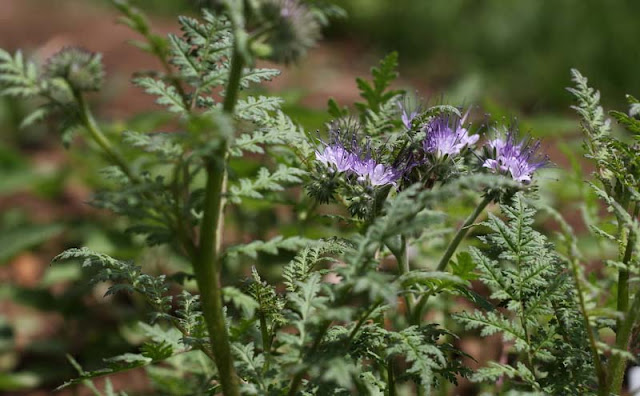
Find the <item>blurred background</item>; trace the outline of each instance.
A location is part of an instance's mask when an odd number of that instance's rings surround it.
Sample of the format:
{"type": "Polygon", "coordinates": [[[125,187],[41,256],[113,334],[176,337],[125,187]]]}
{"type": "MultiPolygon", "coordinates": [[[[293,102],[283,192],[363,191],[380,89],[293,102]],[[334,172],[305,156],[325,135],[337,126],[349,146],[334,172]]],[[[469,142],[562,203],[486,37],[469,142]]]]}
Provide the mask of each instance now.
{"type": "MultiPolygon", "coordinates": [[[[390,51],[399,51],[401,65],[398,86],[417,93],[419,97],[459,105],[472,105],[495,119],[516,117],[524,131],[543,139],[543,144],[554,165],[540,177],[542,199],[560,208],[582,235],[581,244],[591,262],[611,254],[611,249],[585,235],[584,217],[590,215],[589,196],[582,183],[590,171],[582,159],[577,117],[570,111],[571,99],[564,87],[570,85],[569,68],[576,67],[602,92],[605,108],[626,110],[624,94],[640,95],[640,22],[640,2],[629,0],[567,0],[543,1],[461,0],[351,0],[340,3],[348,12],[348,18],[336,21],[325,31],[325,39],[303,61],[284,70],[283,75],[265,88],[284,97],[288,114],[312,131],[327,123],[326,102],[332,96],[342,105],[357,101],[356,76],[368,76],[369,68],[390,51]]],[[[172,268],[161,250],[147,250],[140,260],[141,242],[123,232],[127,225],[121,220],[87,205],[91,192],[103,186],[96,172],[104,164],[98,155],[87,155],[88,148],[78,141],[67,151],[54,125],[42,124],[21,130],[20,122],[33,105],[0,98],[0,395],[45,395],[75,373],[64,356],[71,353],[87,368],[99,367],[102,358],[128,351],[137,341],[131,326],[143,317],[144,303],[131,296],[102,297],[107,287],[87,284],[91,274],[75,263],[49,265],[52,257],[67,247],[84,246],[122,258],[136,258],[153,271],[166,271],[172,268]]],[[[20,48],[41,63],[64,46],[80,46],[103,54],[108,82],[102,92],[92,98],[100,118],[113,127],[152,131],[168,120],[150,98],[129,83],[133,71],[159,67],[154,59],[126,43],[137,37],[124,26],[116,24],[117,14],[104,0],[0,0],[0,47],[12,52],[20,48]]],[[[131,0],[150,15],[157,33],[177,32],[178,13],[197,14],[197,8],[188,0],[131,0]]],[[[257,206],[241,215],[254,227],[244,231],[252,238],[280,226],[278,215],[257,206]]],[[[117,375],[113,380],[116,387],[143,393],[149,384],[143,373],[135,371],[117,375]]],[[[553,232],[553,224],[540,224],[553,232]]]]}

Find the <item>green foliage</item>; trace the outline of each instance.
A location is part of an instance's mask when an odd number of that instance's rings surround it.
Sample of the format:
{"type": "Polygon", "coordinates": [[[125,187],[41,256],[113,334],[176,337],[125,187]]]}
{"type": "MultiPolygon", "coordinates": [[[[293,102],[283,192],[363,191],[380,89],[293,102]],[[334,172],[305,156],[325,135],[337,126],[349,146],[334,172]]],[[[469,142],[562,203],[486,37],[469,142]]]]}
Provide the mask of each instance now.
{"type": "Polygon", "coordinates": [[[147,77],[134,80],[136,84],[144,89],[147,94],[158,96],[156,103],[167,107],[169,111],[183,115],[187,113],[188,109],[182,98],[174,86],[168,86],[162,81],[147,77]]]}
{"type": "Polygon", "coordinates": [[[379,67],[373,67],[371,70],[373,81],[369,82],[361,78],[356,79],[357,85],[360,91],[362,98],[366,100],[366,103],[356,103],[356,107],[363,113],[369,108],[375,112],[379,111],[381,107],[403,92],[399,90],[389,90],[391,83],[396,79],[398,75],[396,70],[398,66],[398,52],[392,52],[385,57],[380,63],[379,67]]]}
{"type": "Polygon", "coordinates": [[[159,312],[165,312],[169,310],[171,304],[172,298],[165,295],[168,290],[165,280],[165,276],[154,277],[141,272],[141,268],[130,262],[121,261],[104,254],[93,252],[86,248],[70,249],[55,257],[53,261],[60,261],[72,259],[77,259],[82,260],[82,267],[98,266],[99,270],[92,280],[92,282],[98,282],[113,281],[117,283],[109,287],[106,295],[111,295],[121,291],[128,292],[138,292],[145,296],[148,302],[159,312]]]}
{"type": "Polygon", "coordinates": [[[284,184],[293,184],[302,182],[301,177],[307,173],[300,169],[286,166],[281,164],[272,174],[267,168],[261,168],[256,178],[250,178],[240,179],[238,185],[232,185],[230,188],[231,200],[235,203],[240,203],[243,198],[261,199],[264,198],[264,193],[269,192],[284,191],[284,184]]]}
{"type": "MultiPolygon", "coordinates": [[[[292,61],[315,41],[314,30],[332,8],[321,4],[257,0],[243,2],[225,1],[214,11],[203,11],[201,18],[179,17],[181,35],[154,36],[144,15],[124,1],[113,0],[125,23],[146,40],[135,44],[156,56],[164,70],[137,75],[135,83],[165,108],[166,120],[123,127],[96,122],[84,95],[100,87],[103,77],[100,55],[69,49],[53,57],[42,72],[21,56],[0,52],[0,82],[8,96],[37,98],[45,105],[26,120],[34,123],[52,109],[66,115],[65,129],[74,126],[100,150],[109,166],[101,173],[106,182],[91,204],[127,218],[122,222],[130,233],[143,235],[147,246],[166,245],[155,276],[136,264],[85,248],[66,250],[53,261],[80,260],[94,282],[107,282],[107,295],[125,292],[133,303],[145,301],[152,315],[128,336],[136,346],[104,361],[105,368],[86,372],[71,358],[79,377],[61,385],[83,384],[99,395],[91,379],[144,366],[154,393],[171,395],[202,394],[310,395],[395,394],[401,382],[424,395],[470,375],[476,382],[504,383],[493,390],[534,394],[592,394],[596,387],[593,371],[601,372],[600,357],[612,366],[612,378],[629,356],[622,341],[611,347],[595,336],[597,330],[612,330],[629,338],[634,325],[633,310],[606,313],[592,309],[597,301],[584,290],[591,286],[580,271],[576,239],[563,222],[567,252],[563,257],[533,225],[535,212],[522,191],[532,189],[507,177],[490,175],[466,148],[456,159],[433,163],[423,145],[428,123],[439,117],[463,118],[456,106],[440,105],[417,110],[414,129],[401,120],[402,91],[393,89],[399,57],[393,52],[372,69],[372,81],[356,80],[364,101],[356,104],[354,113],[330,100],[333,136],[366,166],[374,162],[373,173],[390,169],[395,179],[373,183],[375,175],[351,175],[319,159],[318,142],[283,113],[283,99],[240,91],[278,76],[279,70],[255,68],[258,57],[292,61]],[[504,362],[491,362],[473,374],[461,364],[466,355],[455,347],[457,335],[431,320],[438,316],[448,328],[449,295],[464,296],[482,309],[456,316],[465,329],[487,336],[501,334],[506,345],[504,362]],[[430,270],[431,259],[414,254],[441,249],[440,242],[452,229],[447,210],[472,196],[485,198],[451,240],[436,270],[430,270]],[[450,260],[466,233],[487,205],[500,199],[506,220],[492,214],[482,224],[484,249],[474,247],[450,260]],[[490,289],[489,301],[470,287],[477,278],[490,289]],[[319,217],[336,229],[309,226],[319,217]],[[339,203],[317,211],[316,203],[339,203]],[[278,224],[281,236],[263,224],[278,224]],[[441,309],[442,315],[426,315],[431,308],[441,309]],[[286,262],[279,283],[278,262],[286,262]],[[168,127],[177,132],[150,132],[168,127]],[[575,282],[565,272],[569,263],[575,282]]],[[[592,225],[597,234],[616,244],[624,254],[608,263],[622,274],[637,275],[637,157],[629,146],[614,138],[596,93],[576,71],[576,90],[590,157],[597,160],[600,184],[592,189],[616,218],[613,226],[592,225]]],[[[611,113],[633,134],[637,134],[638,101],[631,97],[629,114],[611,113]]],[[[115,394],[108,382],[104,393],[115,394]]]]}
{"type": "MultiPolygon", "coordinates": [[[[578,87],[569,89],[579,102],[575,108],[581,117],[588,157],[595,162],[597,182],[589,183],[593,191],[615,219],[596,220],[590,227],[594,234],[607,242],[617,244],[618,254],[615,260],[607,260],[603,263],[618,271],[607,273],[602,281],[604,287],[594,287],[584,279],[584,275],[577,264],[580,257],[578,249],[571,248],[570,261],[582,308],[581,313],[588,330],[592,356],[596,363],[599,391],[607,393],[617,393],[621,390],[626,363],[631,357],[626,352],[631,344],[631,332],[638,320],[637,309],[640,304],[640,296],[631,274],[637,274],[638,263],[637,256],[640,229],[637,218],[640,211],[639,179],[640,161],[636,146],[619,139],[611,132],[610,123],[599,103],[600,93],[587,85],[587,79],[573,69],[573,79],[578,87]],[[615,331],[615,342],[613,346],[598,340],[596,333],[601,327],[615,331]],[[616,227],[616,232],[606,232],[607,221],[616,227]],[[611,356],[605,360],[602,354],[608,350],[611,356]],[[609,284],[614,286],[613,294],[609,288],[609,284]]],[[[632,97],[627,97],[631,106],[628,115],[620,112],[610,112],[630,134],[637,134],[637,101],[632,97]]],[[[573,240],[569,232],[565,232],[567,241],[573,240]]]]}
{"type": "Polygon", "coordinates": [[[506,365],[493,362],[473,375],[472,379],[479,382],[492,382],[502,376],[512,379],[505,389],[515,389],[552,394],[584,394],[593,392],[592,381],[593,364],[586,353],[588,347],[585,338],[573,339],[571,344],[564,336],[586,333],[580,321],[572,285],[564,273],[558,255],[554,252],[544,236],[532,228],[536,211],[526,203],[524,195],[518,192],[509,204],[500,205],[507,219],[503,220],[492,214],[484,224],[492,231],[483,240],[490,248],[484,252],[471,247],[471,255],[479,273],[479,278],[491,291],[491,299],[503,310],[464,312],[455,316],[468,329],[481,329],[481,335],[486,337],[498,333],[502,335],[504,341],[520,358],[515,365],[506,365]],[[572,379],[568,382],[561,381],[554,371],[560,366],[569,371],[564,374],[572,379]]]}
{"type": "MultiPolygon", "coordinates": [[[[635,202],[640,198],[637,193],[640,189],[640,181],[638,175],[640,171],[640,164],[636,147],[625,143],[615,138],[611,132],[610,120],[606,118],[606,113],[600,105],[600,93],[587,85],[588,80],[574,69],[572,73],[573,80],[576,84],[576,88],[567,88],[576,97],[578,104],[573,107],[578,113],[582,120],[582,127],[585,134],[585,145],[588,157],[594,161],[597,167],[599,181],[603,183],[606,190],[622,202],[629,199],[628,194],[635,202]]],[[[633,117],[635,100],[629,96],[631,107],[629,115],[619,112],[612,112],[613,116],[632,133],[637,133],[637,129],[640,122],[633,117]]]]}
{"type": "Polygon", "coordinates": [[[38,71],[36,66],[33,62],[25,61],[24,57],[21,51],[17,51],[14,56],[4,50],[0,50],[0,81],[3,87],[2,95],[21,97],[32,97],[38,95],[42,92],[43,88],[38,79],[38,71]]]}
{"type": "Polygon", "coordinates": [[[313,244],[316,241],[300,237],[295,237],[285,238],[281,236],[278,236],[268,241],[253,241],[247,244],[228,248],[225,253],[227,257],[236,257],[240,255],[244,255],[256,259],[259,253],[264,253],[273,255],[277,255],[280,250],[284,250],[295,251],[313,244]]]}
{"type": "Polygon", "coordinates": [[[175,350],[173,345],[177,344],[175,331],[166,331],[157,326],[153,327],[143,327],[145,337],[149,337],[153,340],[144,344],[141,348],[141,353],[128,353],[107,359],[105,359],[106,367],[102,369],[87,372],[81,369],[79,365],[70,357],[69,358],[78,370],[78,377],[65,383],[56,389],[60,390],[71,385],[82,383],[91,386],[90,380],[94,378],[108,375],[161,362],[175,355],[187,352],[186,350],[175,350]]]}
{"type": "Polygon", "coordinates": [[[320,263],[331,261],[327,254],[336,254],[344,252],[344,244],[328,242],[318,244],[315,246],[307,246],[292,260],[283,268],[283,274],[284,282],[289,292],[295,292],[298,287],[298,282],[304,282],[313,272],[319,270],[315,267],[320,263]]]}

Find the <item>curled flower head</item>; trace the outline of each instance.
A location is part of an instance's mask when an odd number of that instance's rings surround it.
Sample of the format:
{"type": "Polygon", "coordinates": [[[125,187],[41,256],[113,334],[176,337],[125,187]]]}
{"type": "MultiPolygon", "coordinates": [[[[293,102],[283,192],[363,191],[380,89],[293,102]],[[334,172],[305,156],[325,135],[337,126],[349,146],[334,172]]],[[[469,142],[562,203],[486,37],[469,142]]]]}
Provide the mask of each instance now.
{"type": "Polygon", "coordinates": [[[547,161],[545,157],[541,156],[538,152],[540,148],[540,141],[535,141],[524,139],[518,142],[514,132],[509,131],[504,138],[498,137],[488,142],[485,148],[485,159],[482,166],[489,169],[493,172],[510,176],[515,180],[524,184],[529,184],[532,180],[533,175],[535,171],[546,165],[547,161]]]}
{"type": "Polygon", "coordinates": [[[423,150],[439,159],[443,158],[446,156],[451,157],[459,155],[464,149],[476,143],[479,139],[479,135],[469,135],[468,129],[464,127],[469,111],[462,118],[447,116],[440,116],[433,119],[424,126],[425,138],[423,142],[423,150]]]}
{"type": "Polygon", "coordinates": [[[100,54],[93,53],[83,49],[74,47],[67,47],[52,56],[48,61],[46,65],[46,74],[51,77],[58,77],[66,80],[72,89],[82,92],[85,91],[98,91],[102,85],[104,76],[104,72],[100,54]]]}
{"type": "Polygon", "coordinates": [[[263,0],[262,7],[262,13],[265,23],[274,24],[271,30],[266,43],[270,48],[270,53],[268,58],[276,62],[289,63],[298,59],[306,53],[306,50],[314,45],[320,35],[320,26],[315,16],[305,5],[301,4],[299,0],[263,0]]]}

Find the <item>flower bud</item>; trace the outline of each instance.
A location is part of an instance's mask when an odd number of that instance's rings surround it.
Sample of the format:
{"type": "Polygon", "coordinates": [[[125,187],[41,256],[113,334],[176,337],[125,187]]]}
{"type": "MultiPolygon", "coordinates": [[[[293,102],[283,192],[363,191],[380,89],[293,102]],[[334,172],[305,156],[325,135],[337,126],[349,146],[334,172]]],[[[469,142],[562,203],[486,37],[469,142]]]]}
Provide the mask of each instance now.
{"type": "Polygon", "coordinates": [[[76,47],[67,47],[58,52],[49,59],[46,65],[46,73],[51,79],[60,78],[65,80],[73,90],[81,92],[88,91],[96,91],[100,89],[102,85],[104,76],[104,71],[100,54],[93,53],[76,47]]]}
{"type": "Polygon", "coordinates": [[[297,0],[263,0],[261,7],[261,13],[264,23],[269,29],[265,44],[272,48],[266,58],[281,63],[289,63],[295,61],[305,54],[307,49],[314,45],[320,35],[320,25],[311,11],[297,0]]]}

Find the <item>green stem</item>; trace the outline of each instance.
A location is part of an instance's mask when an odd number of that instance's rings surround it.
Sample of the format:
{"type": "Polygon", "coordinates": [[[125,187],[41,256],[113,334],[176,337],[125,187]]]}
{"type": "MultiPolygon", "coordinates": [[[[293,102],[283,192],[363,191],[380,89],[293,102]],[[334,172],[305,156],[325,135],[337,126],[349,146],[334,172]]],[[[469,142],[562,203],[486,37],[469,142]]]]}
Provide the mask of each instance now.
{"type": "MultiPolygon", "coordinates": [[[[628,269],[622,268],[619,271],[618,283],[617,306],[618,312],[627,312],[629,305],[629,273],[628,269]]],[[[635,236],[631,230],[628,231],[627,242],[623,256],[622,263],[628,264],[632,255],[635,236]]],[[[636,204],[633,218],[637,217],[640,206],[636,204]]],[[[618,319],[617,326],[620,326],[622,321],[618,319]]]]}
{"type": "MultiPolygon", "coordinates": [[[[436,269],[438,271],[442,271],[446,269],[449,261],[455,252],[457,248],[468,232],[470,228],[482,212],[495,197],[491,194],[487,194],[465,221],[456,234],[448,246],[436,269]]],[[[428,292],[419,298],[413,312],[412,319],[412,324],[419,324],[424,309],[432,293],[428,292]]]]}
{"type": "Polygon", "coordinates": [[[130,168],[124,158],[111,143],[108,139],[102,132],[96,122],[84,98],[80,93],[75,93],[76,99],[80,108],[80,119],[92,138],[101,148],[113,163],[115,163],[130,180],[135,183],[140,183],[141,181],[137,175],[130,168]]]}
{"type": "Polygon", "coordinates": [[[397,394],[394,372],[393,363],[393,359],[389,358],[387,365],[387,392],[388,396],[396,396],[397,394]]]}
{"type": "Polygon", "coordinates": [[[209,159],[206,166],[207,180],[205,189],[204,212],[200,234],[199,250],[194,265],[194,270],[201,296],[202,310],[206,322],[218,372],[224,395],[229,396],[239,396],[238,381],[233,363],[224,314],[220,274],[221,270],[220,249],[223,226],[222,216],[226,175],[224,169],[224,160],[209,159]]]}
{"type": "MultiPolygon", "coordinates": [[[[238,381],[234,366],[223,308],[221,279],[222,261],[221,247],[224,228],[224,220],[223,215],[226,199],[228,148],[229,143],[228,139],[224,139],[221,149],[213,156],[205,160],[205,169],[207,177],[204,201],[204,213],[201,227],[198,256],[194,263],[194,270],[201,295],[202,308],[207,326],[224,396],[239,396],[238,381]]],[[[223,108],[226,113],[232,115],[238,95],[244,62],[238,51],[234,50],[231,62],[231,68],[223,108]]]]}
{"type": "Polygon", "coordinates": [[[430,290],[419,298],[416,305],[415,305],[412,317],[411,325],[419,325],[422,317],[422,313],[429,299],[434,293],[430,290]]]}
{"type": "MultiPolygon", "coordinates": [[[[618,282],[617,310],[624,314],[624,319],[617,320],[616,342],[615,345],[617,349],[624,351],[628,350],[632,329],[634,324],[637,319],[640,308],[640,292],[636,292],[636,296],[630,310],[629,307],[629,272],[625,269],[620,268],[618,282]]],[[[608,369],[609,374],[608,393],[619,393],[621,389],[627,360],[624,356],[618,355],[614,355],[611,359],[608,369]]],[[[622,260],[623,264],[628,265],[632,257],[636,236],[632,230],[628,231],[627,242],[622,260]]],[[[633,211],[633,219],[637,218],[640,211],[640,206],[637,202],[633,211]]]]}
{"type": "Polygon", "coordinates": [[[265,356],[265,360],[262,371],[264,376],[269,369],[271,358],[271,347],[272,339],[270,335],[266,318],[265,314],[263,312],[259,312],[259,318],[260,328],[262,340],[263,353],[265,356]]]}
{"type": "Polygon", "coordinates": [[[580,312],[584,322],[585,329],[587,333],[590,349],[598,380],[598,385],[599,395],[606,395],[606,373],[602,364],[598,350],[593,329],[592,329],[587,311],[580,279],[578,269],[578,264],[573,258],[571,261],[571,267],[576,287],[580,312]]]}
{"type": "Polygon", "coordinates": [[[437,266],[437,271],[443,271],[459,245],[466,235],[469,229],[489,203],[493,200],[493,195],[488,193],[471,214],[470,214],[456,234],[454,238],[450,243],[444,255],[437,266]]]}
{"type": "Polygon", "coordinates": [[[244,58],[236,48],[232,56],[230,74],[227,88],[225,92],[225,98],[223,104],[223,109],[226,113],[233,114],[234,109],[236,104],[240,88],[242,73],[244,66],[244,58]]]}
{"type": "MultiPolygon", "coordinates": [[[[309,350],[308,355],[311,356],[315,355],[322,341],[332,322],[327,320],[322,326],[313,344],[309,350]]],[[[299,387],[306,372],[305,370],[301,370],[294,376],[290,384],[288,393],[286,394],[289,396],[293,396],[296,394],[299,387]]]]}
{"type": "Polygon", "coordinates": [[[259,319],[263,348],[264,353],[268,355],[271,349],[271,339],[268,328],[266,318],[264,313],[260,312],[259,315],[259,319]]]}
{"type": "MultiPolygon", "coordinates": [[[[398,267],[400,275],[403,275],[410,272],[410,266],[407,249],[408,249],[408,244],[407,240],[405,236],[401,236],[400,245],[400,251],[397,258],[398,262],[398,267]]],[[[411,294],[404,297],[406,306],[406,317],[410,319],[413,312],[413,307],[415,303],[415,297],[411,294]]]]}
{"type": "MultiPolygon", "coordinates": [[[[637,292],[630,310],[626,313],[625,317],[617,331],[615,348],[624,351],[628,349],[634,324],[638,321],[640,312],[640,292],[637,292]]],[[[617,354],[612,356],[609,367],[610,380],[606,395],[615,394],[620,394],[622,386],[627,361],[626,357],[617,354]]]]}
{"type": "MultiPolygon", "coordinates": [[[[80,109],[79,114],[82,123],[95,143],[99,146],[111,162],[115,164],[127,177],[134,184],[142,184],[143,180],[139,176],[135,174],[119,151],[114,147],[98,125],[86,101],[80,92],[73,93],[80,109]]],[[[157,208],[157,213],[163,214],[167,222],[177,232],[180,245],[177,250],[183,249],[183,253],[189,258],[193,258],[195,253],[195,247],[192,240],[188,239],[184,233],[189,230],[182,222],[182,216],[179,210],[179,199],[175,196],[174,211],[173,215],[175,219],[171,219],[171,215],[161,209],[163,205],[158,196],[143,191],[141,195],[146,199],[153,202],[157,208]]]]}
{"type": "Polygon", "coordinates": [[[371,306],[365,313],[358,321],[350,333],[347,342],[347,350],[355,338],[359,329],[361,328],[364,323],[369,317],[373,311],[381,305],[381,303],[376,303],[371,305],[371,306]]]}

